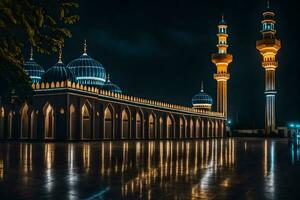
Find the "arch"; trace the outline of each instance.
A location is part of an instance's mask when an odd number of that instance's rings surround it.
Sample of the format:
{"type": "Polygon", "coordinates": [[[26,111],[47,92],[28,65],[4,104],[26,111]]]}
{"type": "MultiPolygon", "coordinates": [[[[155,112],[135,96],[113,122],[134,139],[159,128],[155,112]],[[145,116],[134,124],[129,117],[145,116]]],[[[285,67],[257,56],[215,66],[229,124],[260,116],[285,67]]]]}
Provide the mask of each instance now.
{"type": "Polygon", "coordinates": [[[7,135],[8,133],[7,138],[10,139],[12,138],[12,134],[13,120],[13,114],[11,110],[8,115],[8,124],[7,135]]]}
{"type": "Polygon", "coordinates": [[[179,122],[179,138],[183,138],[184,132],[184,119],[183,121],[182,117],[180,117],[179,122]]]}
{"type": "Polygon", "coordinates": [[[150,113],[148,121],[148,131],[149,139],[155,138],[155,132],[156,128],[155,123],[155,116],[151,113],[150,113]]]}
{"type": "Polygon", "coordinates": [[[159,122],[159,139],[162,139],[163,137],[163,121],[162,117],[160,117],[159,122]]]}
{"type": "Polygon", "coordinates": [[[206,133],[206,137],[209,138],[210,138],[210,123],[208,119],[207,121],[206,124],[207,122],[206,133]]]}
{"type": "Polygon", "coordinates": [[[201,138],[204,138],[205,136],[205,124],[203,119],[201,119],[201,138]]]}
{"type": "Polygon", "coordinates": [[[76,131],[76,115],[75,108],[73,104],[71,104],[69,108],[70,111],[68,112],[70,113],[69,118],[70,118],[69,121],[69,128],[70,126],[69,132],[70,130],[69,134],[69,138],[70,140],[75,139],[76,131]]]}
{"type": "Polygon", "coordinates": [[[92,133],[92,124],[91,107],[90,105],[87,101],[86,104],[85,102],[81,108],[81,138],[84,139],[91,139],[92,133]]]}
{"type": "Polygon", "coordinates": [[[193,138],[194,136],[194,122],[192,118],[190,120],[190,138],[193,138]]]}
{"type": "Polygon", "coordinates": [[[224,126],[224,121],[221,121],[221,126],[220,130],[221,132],[220,136],[223,137],[224,137],[224,131],[225,133],[224,126]]]}
{"type": "Polygon", "coordinates": [[[172,115],[168,115],[167,118],[167,124],[166,122],[167,127],[166,125],[167,131],[166,138],[168,138],[168,139],[172,137],[174,137],[174,133],[175,133],[174,129],[175,125],[174,123],[174,119],[172,115]]]}
{"type": "Polygon", "coordinates": [[[24,104],[21,109],[20,111],[21,115],[21,138],[24,139],[28,139],[29,137],[29,118],[28,114],[29,108],[27,104],[28,103],[24,103],[24,104]]]}
{"type": "Polygon", "coordinates": [[[0,138],[3,138],[4,136],[4,122],[5,112],[3,107],[1,107],[0,114],[0,138]]]}
{"type": "Polygon", "coordinates": [[[114,137],[114,130],[113,126],[114,120],[113,121],[114,117],[113,119],[114,114],[114,110],[111,104],[110,104],[105,108],[104,113],[104,138],[107,139],[113,139],[114,137]]]}
{"type": "Polygon", "coordinates": [[[183,116],[184,120],[184,138],[187,138],[188,130],[187,132],[188,128],[188,124],[187,120],[185,116],[183,116]]]}
{"type": "Polygon", "coordinates": [[[31,128],[30,127],[31,133],[31,139],[35,138],[37,135],[37,113],[33,110],[31,113],[31,121],[30,126],[31,128]]]}
{"type": "Polygon", "coordinates": [[[121,127],[122,139],[129,139],[130,137],[130,121],[131,117],[130,116],[130,112],[128,107],[124,108],[126,109],[123,109],[121,117],[121,127]]]}
{"type": "Polygon", "coordinates": [[[211,121],[211,137],[215,137],[215,125],[213,121],[211,121]]]}
{"type": "Polygon", "coordinates": [[[144,128],[143,125],[144,124],[143,121],[143,114],[141,110],[138,110],[136,113],[135,122],[136,136],[135,134],[136,139],[142,139],[144,138],[143,129],[144,128]]]}
{"type": "Polygon", "coordinates": [[[47,139],[53,139],[54,137],[54,122],[55,124],[54,110],[50,103],[46,103],[43,110],[44,112],[44,138],[47,139]]]}
{"type": "Polygon", "coordinates": [[[200,137],[200,124],[199,119],[196,119],[196,124],[195,137],[198,138],[200,137]]]}
{"type": "Polygon", "coordinates": [[[219,127],[218,122],[219,121],[215,120],[215,137],[219,137],[219,127]]]}

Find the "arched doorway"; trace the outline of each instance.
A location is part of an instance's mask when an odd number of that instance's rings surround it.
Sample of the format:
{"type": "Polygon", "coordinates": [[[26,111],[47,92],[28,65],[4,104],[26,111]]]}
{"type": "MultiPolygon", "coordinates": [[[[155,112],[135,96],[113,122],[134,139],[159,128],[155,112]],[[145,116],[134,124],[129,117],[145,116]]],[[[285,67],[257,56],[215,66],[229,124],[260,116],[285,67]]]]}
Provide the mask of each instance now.
{"type": "Polygon", "coordinates": [[[138,111],[137,110],[136,117],[136,124],[135,122],[136,128],[136,139],[143,139],[143,122],[142,122],[143,120],[141,116],[143,115],[138,111]]]}
{"type": "Polygon", "coordinates": [[[194,124],[193,119],[190,119],[190,138],[193,138],[194,136],[194,124]]]}
{"type": "Polygon", "coordinates": [[[155,138],[155,121],[153,115],[154,114],[150,114],[149,116],[148,127],[149,131],[148,129],[149,133],[148,131],[149,137],[150,139],[155,138]]]}
{"type": "Polygon", "coordinates": [[[220,136],[223,137],[224,137],[224,131],[225,133],[224,126],[224,121],[219,122],[221,123],[221,128],[220,129],[221,133],[220,136]]]}
{"type": "Polygon", "coordinates": [[[30,131],[31,129],[31,139],[36,138],[37,134],[37,113],[33,110],[31,113],[31,123],[30,127],[31,125],[30,131]]]}
{"type": "Polygon", "coordinates": [[[4,109],[5,108],[1,107],[0,114],[0,138],[4,138],[4,120],[5,114],[4,109]]]}
{"type": "Polygon", "coordinates": [[[206,134],[207,138],[210,138],[211,134],[210,136],[210,123],[208,119],[207,122],[207,132],[206,130],[207,133],[206,134]]]}
{"type": "Polygon", "coordinates": [[[219,127],[217,119],[215,122],[215,137],[219,137],[219,127]]]}
{"type": "Polygon", "coordinates": [[[28,112],[29,108],[27,104],[28,103],[25,103],[22,108],[21,111],[21,138],[24,139],[28,139],[29,137],[29,119],[28,112]]]}
{"type": "Polygon", "coordinates": [[[211,137],[215,137],[215,129],[214,122],[213,121],[209,122],[211,123],[211,128],[210,133],[211,131],[211,137]]]}
{"type": "Polygon", "coordinates": [[[70,125],[70,132],[69,139],[71,140],[76,138],[76,117],[75,108],[73,104],[71,104],[69,110],[70,108],[70,117],[69,115],[70,119],[69,121],[70,125]]]}
{"type": "Polygon", "coordinates": [[[13,115],[12,111],[10,111],[8,117],[8,125],[7,134],[8,132],[7,138],[10,139],[12,138],[12,133],[13,119],[13,115]]]}
{"type": "Polygon", "coordinates": [[[163,132],[164,130],[163,125],[163,121],[162,117],[160,117],[159,122],[159,134],[160,132],[159,136],[160,138],[158,139],[162,139],[163,137],[163,132]]]}
{"type": "Polygon", "coordinates": [[[111,106],[109,104],[108,108],[107,106],[104,112],[104,138],[107,139],[113,139],[113,110],[111,106]]]}
{"type": "Polygon", "coordinates": [[[180,128],[179,126],[180,131],[179,134],[179,138],[183,138],[184,132],[184,121],[180,116],[179,124],[180,128]]]}
{"type": "Polygon", "coordinates": [[[129,139],[130,133],[130,118],[129,111],[126,107],[122,112],[122,124],[121,128],[122,136],[123,139],[129,139]]]}
{"type": "Polygon", "coordinates": [[[90,106],[85,103],[82,107],[81,110],[81,135],[82,139],[91,139],[92,127],[91,113],[89,108],[90,106]]]}
{"type": "Polygon", "coordinates": [[[195,133],[195,137],[198,138],[200,137],[200,123],[198,118],[196,121],[196,128],[195,133]]]}
{"type": "Polygon", "coordinates": [[[174,123],[171,115],[171,117],[169,116],[167,116],[167,133],[166,138],[171,138],[174,134],[174,123]]]}
{"type": "Polygon", "coordinates": [[[53,139],[54,137],[54,122],[55,124],[54,117],[54,110],[52,106],[48,103],[47,103],[44,108],[44,117],[45,121],[44,122],[44,135],[45,139],[53,139]]]}
{"type": "Polygon", "coordinates": [[[205,126],[204,121],[205,120],[201,119],[201,138],[204,138],[205,136],[205,126]]]}

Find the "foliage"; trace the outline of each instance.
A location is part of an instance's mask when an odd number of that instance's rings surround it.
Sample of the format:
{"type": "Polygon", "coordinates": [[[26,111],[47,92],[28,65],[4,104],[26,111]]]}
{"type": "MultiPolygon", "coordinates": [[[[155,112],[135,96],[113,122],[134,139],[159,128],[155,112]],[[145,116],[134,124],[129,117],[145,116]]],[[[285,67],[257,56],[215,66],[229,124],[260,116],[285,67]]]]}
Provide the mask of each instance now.
{"type": "Polygon", "coordinates": [[[23,71],[22,66],[24,62],[23,52],[22,51],[25,45],[30,45],[38,52],[44,54],[49,54],[58,50],[58,46],[63,45],[64,39],[72,36],[68,26],[75,23],[79,20],[79,16],[73,13],[78,7],[78,4],[70,1],[71,0],[0,0],[0,94],[3,100],[9,100],[13,90],[15,94],[21,98],[29,97],[31,92],[30,80],[26,73],[23,71]]]}

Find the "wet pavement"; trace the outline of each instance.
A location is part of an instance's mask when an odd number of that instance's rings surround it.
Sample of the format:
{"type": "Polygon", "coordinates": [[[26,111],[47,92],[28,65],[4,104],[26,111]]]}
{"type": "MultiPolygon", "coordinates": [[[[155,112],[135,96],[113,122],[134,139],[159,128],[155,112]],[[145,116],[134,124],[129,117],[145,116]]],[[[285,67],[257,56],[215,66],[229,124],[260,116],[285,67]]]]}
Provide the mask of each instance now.
{"type": "Polygon", "coordinates": [[[182,141],[136,141],[57,143],[36,143],[4,142],[0,143],[0,199],[111,199],[115,200],[124,199],[220,199],[300,199],[299,181],[300,177],[300,150],[286,139],[246,139],[238,138],[232,139],[194,140],[182,141]]]}

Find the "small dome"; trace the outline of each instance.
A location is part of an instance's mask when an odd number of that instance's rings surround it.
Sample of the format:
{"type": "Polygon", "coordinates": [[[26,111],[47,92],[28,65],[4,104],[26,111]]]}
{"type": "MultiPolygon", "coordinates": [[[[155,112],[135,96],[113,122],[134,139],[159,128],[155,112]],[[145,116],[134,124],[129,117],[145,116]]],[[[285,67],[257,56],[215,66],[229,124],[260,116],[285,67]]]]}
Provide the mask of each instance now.
{"type": "Polygon", "coordinates": [[[105,83],[102,88],[105,90],[106,90],[116,93],[122,93],[122,91],[119,86],[118,86],[110,81],[110,78],[108,74],[107,79],[107,81],[105,83]]]}
{"type": "Polygon", "coordinates": [[[59,60],[54,66],[53,66],[46,71],[43,76],[42,79],[43,82],[49,82],[47,83],[54,82],[59,82],[69,80],[73,82],[77,81],[76,80],[73,73],[70,69],[65,66],[61,59],[61,53],[60,51],[59,60]]]}
{"type": "Polygon", "coordinates": [[[84,47],[84,53],[79,58],[75,59],[68,64],[67,66],[74,74],[78,83],[89,86],[96,86],[100,87],[104,85],[106,78],[106,73],[104,68],[102,64],[96,60],[92,58],[86,53],[87,49],[86,41],[85,40],[84,47]]]}
{"type": "Polygon", "coordinates": [[[197,107],[205,105],[210,106],[212,106],[213,102],[213,100],[211,96],[204,92],[203,88],[203,84],[201,90],[201,91],[192,98],[192,103],[194,107],[197,107]]]}
{"type": "Polygon", "coordinates": [[[26,62],[25,62],[23,66],[24,70],[28,75],[31,79],[33,83],[36,83],[41,81],[41,78],[45,72],[45,70],[38,64],[37,64],[33,58],[33,51],[31,48],[31,54],[30,59],[26,62]]]}

